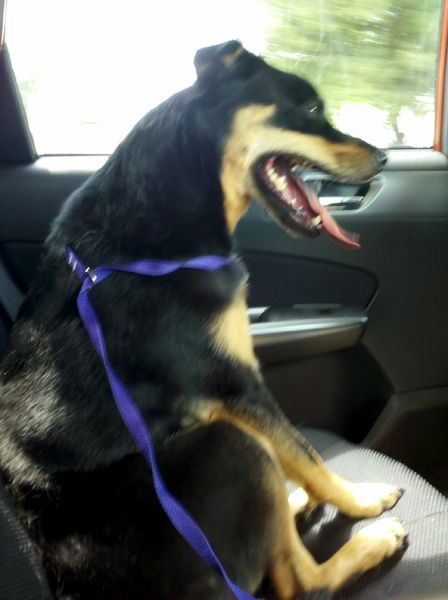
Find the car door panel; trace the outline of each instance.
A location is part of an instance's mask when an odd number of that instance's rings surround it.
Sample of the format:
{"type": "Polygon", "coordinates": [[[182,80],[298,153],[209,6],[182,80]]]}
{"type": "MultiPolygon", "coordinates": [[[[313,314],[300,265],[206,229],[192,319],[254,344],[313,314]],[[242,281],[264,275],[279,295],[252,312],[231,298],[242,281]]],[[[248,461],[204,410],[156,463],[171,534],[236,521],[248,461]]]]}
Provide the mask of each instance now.
{"type": "MultiPolygon", "coordinates": [[[[426,162],[427,170],[411,171],[391,168],[382,177],[382,185],[375,191],[375,195],[361,210],[340,212],[338,219],[345,228],[361,233],[362,247],[361,251],[347,251],[322,236],[313,242],[293,240],[255,205],[241,223],[238,232],[241,247],[248,253],[262,252],[271,254],[266,266],[276,257],[287,257],[291,261],[297,259],[295,274],[283,286],[307,289],[307,277],[306,260],[322,261],[330,271],[333,264],[335,272],[346,269],[358,274],[351,280],[354,288],[360,283],[359,273],[366,273],[371,282],[377,281],[378,288],[369,307],[369,323],[362,343],[379,362],[396,389],[401,391],[445,385],[448,381],[448,369],[444,350],[448,333],[448,322],[444,317],[448,299],[448,263],[445,258],[448,235],[448,171],[439,168],[431,169],[426,162]]],[[[264,304],[269,304],[269,293],[274,297],[279,284],[278,268],[269,270],[253,284],[264,304]]],[[[324,284],[313,284],[314,293],[308,301],[323,303],[333,301],[327,280],[324,284]]],[[[257,263],[256,273],[263,271],[263,264],[257,263]]],[[[446,162],[439,163],[439,155],[434,155],[438,166],[446,162]]]]}

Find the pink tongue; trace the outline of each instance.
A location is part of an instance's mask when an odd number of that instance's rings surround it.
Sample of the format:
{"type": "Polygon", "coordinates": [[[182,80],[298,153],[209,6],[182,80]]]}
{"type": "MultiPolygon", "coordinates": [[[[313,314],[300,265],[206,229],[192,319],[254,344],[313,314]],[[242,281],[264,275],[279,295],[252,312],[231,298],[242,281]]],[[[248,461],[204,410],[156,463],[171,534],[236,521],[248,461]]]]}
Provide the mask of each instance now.
{"type": "Polygon", "coordinates": [[[311,208],[316,215],[320,215],[322,220],[322,226],[325,232],[331,237],[336,240],[347,248],[354,249],[360,249],[359,235],[348,232],[338,225],[337,223],[325,208],[320,203],[317,195],[313,188],[309,186],[305,186],[308,200],[311,208]]]}
{"type": "MultiPolygon", "coordinates": [[[[351,249],[358,249],[361,247],[359,241],[359,235],[347,231],[340,227],[329,213],[325,207],[321,206],[316,192],[312,186],[306,184],[300,180],[298,181],[296,177],[291,178],[289,169],[277,163],[275,167],[279,175],[286,175],[287,181],[287,191],[290,198],[296,197],[298,187],[302,196],[308,203],[311,210],[316,216],[320,215],[323,229],[328,235],[340,243],[345,247],[351,249]]],[[[268,166],[273,166],[275,163],[275,158],[272,159],[268,166]]]]}

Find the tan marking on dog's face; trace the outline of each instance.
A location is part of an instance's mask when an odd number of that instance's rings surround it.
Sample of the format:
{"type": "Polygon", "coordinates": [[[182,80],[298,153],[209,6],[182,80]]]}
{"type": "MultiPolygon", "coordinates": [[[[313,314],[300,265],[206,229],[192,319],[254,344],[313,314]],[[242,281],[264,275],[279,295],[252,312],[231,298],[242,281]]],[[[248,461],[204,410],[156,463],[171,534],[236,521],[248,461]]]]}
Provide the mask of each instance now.
{"type": "Polygon", "coordinates": [[[220,178],[224,196],[224,208],[228,231],[232,233],[239,220],[246,210],[250,199],[250,194],[254,187],[251,181],[250,170],[253,147],[257,144],[257,140],[262,140],[263,131],[266,127],[266,122],[275,112],[274,104],[270,106],[260,105],[252,105],[241,109],[235,114],[230,135],[226,143],[223,154],[220,178]]]}
{"type": "Polygon", "coordinates": [[[275,105],[249,105],[238,110],[234,116],[231,132],[224,147],[220,178],[224,196],[224,207],[228,231],[232,233],[241,217],[247,209],[250,197],[254,197],[263,203],[264,200],[253,180],[251,169],[255,162],[264,155],[272,153],[290,154],[317,163],[327,170],[335,174],[340,181],[360,181],[370,179],[376,172],[375,161],[369,148],[351,140],[339,143],[332,143],[319,136],[280,128],[268,123],[269,119],[275,114],[276,109],[275,105]]]}
{"type": "Polygon", "coordinates": [[[252,340],[249,327],[249,320],[247,312],[246,295],[246,286],[244,282],[239,288],[232,303],[224,309],[211,325],[211,333],[213,337],[216,351],[221,352],[230,357],[258,371],[258,363],[253,350],[252,340]]]}

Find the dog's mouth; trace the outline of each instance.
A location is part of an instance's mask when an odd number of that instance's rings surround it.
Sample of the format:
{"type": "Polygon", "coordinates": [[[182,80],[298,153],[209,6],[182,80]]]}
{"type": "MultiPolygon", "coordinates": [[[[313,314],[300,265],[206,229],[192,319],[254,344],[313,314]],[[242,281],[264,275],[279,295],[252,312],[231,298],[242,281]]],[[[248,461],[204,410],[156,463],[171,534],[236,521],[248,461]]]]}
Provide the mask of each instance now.
{"type": "MultiPolygon", "coordinates": [[[[319,195],[321,180],[326,177],[327,172],[318,165],[301,158],[278,154],[271,154],[258,159],[253,168],[254,178],[258,188],[261,193],[269,211],[273,213],[274,217],[293,235],[299,236],[316,237],[323,231],[346,247],[351,249],[360,247],[358,234],[348,232],[341,228],[327,210],[319,201],[319,195]]],[[[333,175],[332,180],[338,180],[333,175]]]]}

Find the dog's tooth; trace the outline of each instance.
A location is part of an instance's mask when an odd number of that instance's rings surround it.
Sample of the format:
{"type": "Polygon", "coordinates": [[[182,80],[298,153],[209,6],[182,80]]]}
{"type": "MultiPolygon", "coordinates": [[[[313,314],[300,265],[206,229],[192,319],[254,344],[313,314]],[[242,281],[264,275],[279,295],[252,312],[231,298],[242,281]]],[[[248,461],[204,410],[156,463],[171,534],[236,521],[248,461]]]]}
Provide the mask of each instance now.
{"type": "Polygon", "coordinates": [[[315,226],[317,226],[322,223],[322,219],[320,215],[317,215],[317,216],[311,219],[310,218],[311,223],[315,226]]]}
{"type": "Polygon", "coordinates": [[[286,189],[287,185],[287,181],[286,176],[281,176],[283,177],[278,177],[275,181],[275,185],[278,191],[283,191],[286,189]]]}

